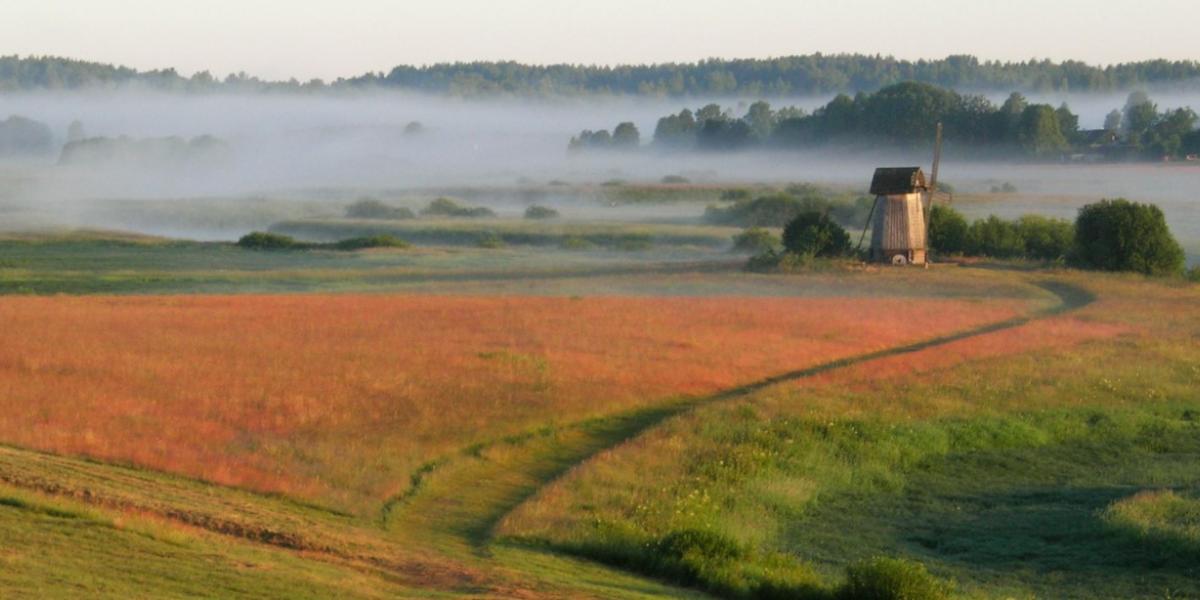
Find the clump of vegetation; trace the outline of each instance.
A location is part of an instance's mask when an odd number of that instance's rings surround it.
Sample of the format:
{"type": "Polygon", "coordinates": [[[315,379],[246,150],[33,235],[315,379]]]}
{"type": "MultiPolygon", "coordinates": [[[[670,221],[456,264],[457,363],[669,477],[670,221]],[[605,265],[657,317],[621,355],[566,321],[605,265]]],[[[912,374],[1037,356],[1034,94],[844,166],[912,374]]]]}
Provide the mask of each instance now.
{"type": "Polygon", "coordinates": [[[309,246],[298,241],[290,236],[266,232],[255,231],[241,237],[236,244],[241,248],[257,250],[277,250],[300,249],[309,246]]]}
{"type": "Polygon", "coordinates": [[[1067,220],[1044,217],[1040,215],[1028,214],[1019,218],[1016,223],[1017,230],[1023,241],[1025,257],[1032,259],[1054,261],[1064,260],[1071,252],[1074,245],[1075,227],[1067,220]]]}
{"type": "Polygon", "coordinates": [[[1196,283],[1200,283],[1200,266],[1195,266],[1188,270],[1187,275],[1188,280],[1196,283]]]}
{"type": "Polygon", "coordinates": [[[807,255],[820,258],[826,258],[843,256],[851,250],[850,238],[845,229],[831,219],[828,214],[810,211],[799,215],[787,224],[783,231],[782,238],[783,245],[788,252],[799,255],[807,255]]]}
{"type": "Polygon", "coordinates": [[[481,234],[478,239],[477,244],[478,247],[492,249],[504,247],[506,244],[503,238],[497,232],[488,231],[481,234]]]}
{"type": "Polygon", "coordinates": [[[691,182],[688,178],[678,175],[668,175],[661,178],[661,183],[666,184],[687,184],[691,182]]]}
{"type": "Polygon", "coordinates": [[[550,219],[559,217],[560,215],[559,211],[553,208],[537,205],[528,206],[523,214],[526,219],[550,219]]]}
{"type": "Polygon", "coordinates": [[[301,242],[290,236],[267,232],[253,232],[240,238],[236,244],[241,248],[255,250],[318,250],[322,249],[346,251],[350,251],[374,248],[406,248],[410,245],[405,241],[394,236],[385,234],[349,238],[330,243],[321,243],[301,242]]]}
{"type": "Polygon", "coordinates": [[[495,212],[486,207],[474,207],[462,206],[450,198],[440,197],[430,202],[428,206],[421,211],[423,215],[432,216],[473,218],[488,217],[495,217],[495,212]]]}
{"type": "Polygon", "coordinates": [[[563,238],[560,245],[563,249],[572,250],[585,250],[594,248],[597,245],[582,236],[568,236],[563,238]]]}
{"type": "Polygon", "coordinates": [[[930,214],[929,231],[929,245],[932,250],[943,255],[957,254],[998,258],[1021,258],[1033,260],[1056,261],[1064,260],[1072,251],[1075,235],[1073,226],[1065,220],[1049,218],[1037,215],[1026,215],[1015,221],[1007,221],[993,215],[969,224],[959,212],[948,206],[935,204],[930,214]]]}
{"type": "Polygon", "coordinates": [[[1139,541],[1155,544],[1166,553],[1200,556],[1200,499],[1170,490],[1154,490],[1140,493],[1113,503],[1101,515],[1107,525],[1139,541]]]}
{"type": "Polygon", "coordinates": [[[851,199],[817,187],[804,184],[796,184],[788,188],[785,192],[773,193],[750,199],[748,190],[725,191],[721,198],[736,198],[731,205],[724,207],[713,205],[706,208],[704,218],[706,222],[717,225],[729,225],[745,227],[782,227],[802,213],[808,211],[824,212],[844,226],[860,225],[865,221],[874,201],[866,196],[851,199]]]}
{"type": "Polygon", "coordinates": [[[339,241],[332,244],[332,248],[339,250],[345,250],[349,251],[365,249],[380,248],[406,248],[411,247],[409,243],[392,235],[384,234],[370,236],[351,238],[339,241]]]}
{"type": "Polygon", "coordinates": [[[574,152],[589,150],[629,150],[636,149],[640,144],[640,133],[635,124],[631,122],[622,122],[617,125],[611,134],[605,129],[596,131],[584,130],[577,136],[572,137],[568,144],[568,150],[574,152]]]}
{"type": "Polygon", "coordinates": [[[733,236],[733,251],[746,252],[757,254],[774,250],[778,248],[781,244],[780,238],[767,229],[759,227],[753,227],[747,229],[740,233],[733,236]]]}
{"type": "MultiPolygon", "coordinates": [[[[751,257],[747,263],[746,268],[752,271],[767,271],[790,272],[808,270],[823,263],[819,260],[847,256],[851,250],[851,243],[849,234],[826,214],[813,211],[809,211],[799,215],[786,225],[782,235],[782,252],[772,245],[751,257]]],[[[755,233],[747,237],[747,243],[762,234],[755,233]]]]}
{"type": "Polygon", "coordinates": [[[839,600],[940,600],[950,598],[953,586],[932,576],[922,564],[907,560],[883,557],[877,557],[853,564],[847,568],[846,582],[836,591],[835,597],[839,600]]]}
{"type": "Polygon", "coordinates": [[[1151,275],[1175,275],[1184,272],[1185,254],[1170,232],[1161,209],[1154,205],[1131,202],[1122,198],[1087,205],[1081,208],[1075,224],[1075,252],[1072,262],[1083,268],[1110,271],[1130,271],[1151,275]]]}
{"type": "Polygon", "coordinates": [[[977,220],[971,224],[967,232],[965,243],[965,253],[972,256],[983,256],[995,258],[1022,258],[1025,252],[1024,242],[1017,223],[1003,220],[992,214],[985,219],[977,220]]]}
{"type": "Polygon", "coordinates": [[[928,243],[930,248],[937,253],[945,255],[962,254],[966,249],[966,241],[969,225],[964,216],[959,212],[951,207],[935,203],[930,212],[930,218],[928,228],[928,243]]]}
{"type": "Polygon", "coordinates": [[[990,186],[990,192],[994,194],[1012,194],[1018,192],[1018,188],[1010,182],[1004,182],[1003,184],[990,186]]]}
{"type": "Polygon", "coordinates": [[[347,218],[393,220],[412,219],[416,216],[413,211],[405,207],[396,207],[388,205],[374,198],[360,198],[348,206],[345,213],[347,218]]]}
{"type": "Polygon", "coordinates": [[[627,182],[625,180],[617,178],[618,179],[613,179],[607,180],[601,183],[601,186],[606,187],[618,187],[626,185],[627,182]]]}

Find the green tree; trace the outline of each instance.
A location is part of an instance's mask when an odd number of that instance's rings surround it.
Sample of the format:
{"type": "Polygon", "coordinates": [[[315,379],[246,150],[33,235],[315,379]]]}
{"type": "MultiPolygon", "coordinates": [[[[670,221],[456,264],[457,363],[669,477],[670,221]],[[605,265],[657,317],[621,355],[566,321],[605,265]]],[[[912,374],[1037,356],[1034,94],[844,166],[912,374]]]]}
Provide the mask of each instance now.
{"type": "Polygon", "coordinates": [[[759,140],[764,140],[768,138],[772,132],[775,122],[775,115],[769,103],[761,100],[750,105],[744,120],[747,122],[754,137],[759,140]]]}
{"type": "Polygon", "coordinates": [[[1125,131],[1130,137],[1131,144],[1140,145],[1140,139],[1153,125],[1158,117],[1157,107],[1144,92],[1137,91],[1130,94],[1124,107],[1122,123],[1125,131]]]}
{"type": "Polygon", "coordinates": [[[725,116],[719,104],[711,103],[701,108],[696,111],[695,118],[697,125],[703,125],[705,122],[713,120],[724,120],[725,116]]]}
{"type": "Polygon", "coordinates": [[[783,244],[787,251],[797,255],[804,255],[818,257],[835,257],[847,254],[851,248],[850,238],[847,232],[826,214],[815,211],[807,211],[797,216],[785,226],[782,236],[783,244]]]}
{"type": "Polygon", "coordinates": [[[1059,155],[1070,147],[1063,135],[1055,110],[1049,105],[1040,104],[1027,106],[1022,115],[1017,132],[1017,140],[1020,146],[1027,154],[1038,157],[1047,157],[1059,155]]]}
{"type": "Polygon", "coordinates": [[[1111,271],[1131,271],[1152,275],[1178,274],[1184,270],[1185,257],[1181,247],[1171,234],[1162,211],[1155,205],[1132,202],[1121,198],[1087,205],[1081,208],[1075,224],[1075,250],[1072,262],[1084,268],[1111,271]]]}
{"type": "Polygon", "coordinates": [[[631,122],[622,122],[616,126],[613,132],[611,140],[613,147],[617,148],[628,149],[637,148],[640,144],[640,134],[635,124],[631,122]]]}
{"type": "Polygon", "coordinates": [[[1079,118],[1077,114],[1072,113],[1068,105],[1064,102],[1060,106],[1055,113],[1063,139],[1069,144],[1074,144],[1078,138],[1079,128],[1079,118]]]}
{"type": "Polygon", "coordinates": [[[1001,106],[993,119],[992,139],[997,142],[1010,143],[1017,143],[1019,127],[1029,103],[1021,93],[1013,92],[1001,106]]]}
{"type": "Polygon", "coordinates": [[[1106,117],[1104,123],[1104,129],[1108,131],[1118,132],[1122,130],[1122,125],[1123,117],[1121,111],[1114,109],[1106,117]]]}

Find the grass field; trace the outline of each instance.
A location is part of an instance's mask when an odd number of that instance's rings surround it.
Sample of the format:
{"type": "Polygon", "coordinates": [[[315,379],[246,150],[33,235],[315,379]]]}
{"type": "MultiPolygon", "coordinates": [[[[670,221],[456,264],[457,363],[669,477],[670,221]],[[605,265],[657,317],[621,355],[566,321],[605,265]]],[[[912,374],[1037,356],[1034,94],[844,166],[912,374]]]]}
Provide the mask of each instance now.
{"type": "Polygon", "coordinates": [[[836,581],[846,564],[878,554],[906,557],[928,564],[937,575],[957,580],[961,594],[985,597],[1191,597],[1200,591],[1191,545],[1195,512],[1187,500],[1200,484],[1196,390],[1200,382],[1200,354],[1193,342],[1200,319],[1197,290],[1154,286],[1133,279],[1073,278],[1099,298],[1077,312],[903,356],[864,363],[798,382],[784,382],[685,414],[576,469],[506,518],[499,531],[514,541],[555,548],[662,575],[727,594],[751,595],[783,585],[805,593],[813,581],[836,581]],[[686,531],[706,531],[738,551],[734,554],[696,552],[682,568],[644,556],[658,541],[686,531]],[[1162,492],[1182,493],[1169,508],[1139,509],[1162,492]],[[781,555],[801,559],[778,566],[781,555]]]}
{"type": "Polygon", "coordinates": [[[393,220],[314,219],[279,222],[271,226],[270,231],[308,240],[325,241],[384,234],[393,235],[411,243],[467,246],[508,245],[552,246],[578,250],[601,248],[634,251],[658,247],[693,247],[713,249],[727,249],[731,244],[731,237],[740,231],[736,228],[692,225],[585,222],[544,223],[518,219],[431,219],[393,220]]]}
{"type": "Polygon", "coordinates": [[[486,597],[490,598],[833,597],[851,565],[868,579],[873,555],[918,562],[967,598],[1196,596],[1196,498],[1200,496],[1198,424],[1200,289],[1190,284],[1070,272],[946,266],[927,270],[834,268],[785,276],[741,273],[721,254],[452,248],[351,252],[252,252],[230,246],[96,233],[0,239],[0,281],[12,295],[0,296],[0,596],[8,597],[486,597]]]}
{"type": "Polygon", "coordinates": [[[651,298],[583,298],[308,295],[273,296],[0,298],[0,383],[4,388],[0,438],[23,446],[134,463],[227,484],[290,494],[359,510],[397,492],[420,464],[452,449],[546,425],[597,416],[682,395],[703,394],[777,373],[1014,315],[1019,304],[928,300],[929,311],[901,320],[906,301],[893,299],[651,298]]]}

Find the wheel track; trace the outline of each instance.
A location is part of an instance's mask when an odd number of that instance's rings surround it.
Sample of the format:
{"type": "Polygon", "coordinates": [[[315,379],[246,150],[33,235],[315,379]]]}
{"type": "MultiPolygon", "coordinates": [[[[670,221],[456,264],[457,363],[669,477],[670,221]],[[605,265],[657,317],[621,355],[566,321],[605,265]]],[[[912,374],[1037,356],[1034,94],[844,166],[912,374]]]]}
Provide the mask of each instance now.
{"type": "Polygon", "coordinates": [[[680,399],[650,408],[539,431],[474,446],[428,463],[414,476],[411,488],[386,502],[379,519],[383,527],[399,534],[427,540],[444,550],[468,551],[478,556],[489,556],[496,524],[531,497],[560,478],[564,473],[676,416],[705,405],[732,400],[781,383],[803,379],[868,362],[903,355],[1017,327],[1039,320],[1075,311],[1096,301],[1093,293],[1065,281],[1045,280],[1032,283],[1059,299],[1056,304],[1023,315],[911,343],[782,373],[702,397],[680,399]]]}

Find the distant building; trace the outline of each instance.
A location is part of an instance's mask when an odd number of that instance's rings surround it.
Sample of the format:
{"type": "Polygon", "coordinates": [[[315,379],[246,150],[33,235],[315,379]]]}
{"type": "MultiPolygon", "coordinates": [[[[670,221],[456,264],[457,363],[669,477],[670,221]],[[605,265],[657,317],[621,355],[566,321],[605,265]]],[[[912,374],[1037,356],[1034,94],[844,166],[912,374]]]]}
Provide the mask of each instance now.
{"type": "Polygon", "coordinates": [[[870,257],[872,261],[901,265],[910,264],[925,264],[927,251],[924,197],[928,189],[924,172],[918,167],[876,168],[869,193],[876,196],[872,220],[872,235],[870,257]]]}

